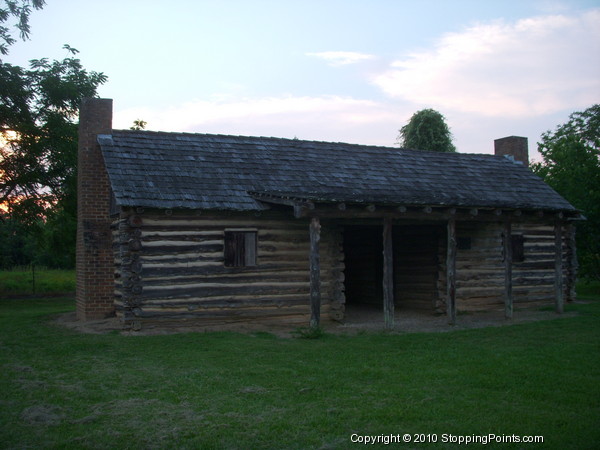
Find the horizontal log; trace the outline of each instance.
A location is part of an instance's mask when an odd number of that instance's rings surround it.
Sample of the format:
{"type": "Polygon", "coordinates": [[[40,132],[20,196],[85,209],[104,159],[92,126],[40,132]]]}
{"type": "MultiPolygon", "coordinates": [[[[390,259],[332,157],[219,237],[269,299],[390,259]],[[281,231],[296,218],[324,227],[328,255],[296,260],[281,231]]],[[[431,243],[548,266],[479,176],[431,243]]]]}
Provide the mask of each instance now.
{"type": "Polygon", "coordinates": [[[273,284],[261,285],[224,285],[208,286],[204,285],[175,287],[162,287],[153,286],[144,288],[142,295],[144,299],[154,298],[155,299],[178,298],[201,297],[206,297],[228,295],[238,295],[242,294],[251,295],[265,294],[308,293],[309,286],[305,283],[282,283],[278,285],[273,284]]]}
{"type": "MultiPolygon", "coordinates": [[[[206,330],[211,330],[215,327],[221,328],[225,326],[241,327],[245,329],[248,318],[222,318],[212,319],[209,317],[196,318],[198,317],[160,317],[162,316],[139,319],[126,312],[117,313],[125,323],[130,323],[134,321],[141,321],[142,325],[142,329],[153,328],[154,326],[183,328],[187,327],[202,328],[206,330]]],[[[290,329],[308,324],[308,320],[304,314],[288,315],[268,316],[257,318],[252,318],[251,322],[251,326],[274,327],[284,327],[290,329]]],[[[330,322],[329,317],[325,314],[322,318],[322,322],[330,322]]]]}
{"type": "MultiPolygon", "coordinates": [[[[167,319],[171,317],[188,318],[200,318],[207,317],[211,319],[225,318],[230,320],[236,318],[257,318],[267,316],[281,316],[295,314],[299,314],[306,315],[310,313],[310,305],[300,305],[284,308],[279,308],[275,307],[267,308],[250,308],[208,309],[202,309],[191,311],[186,308],[154,309],[148,307],[138,308],[132,311],[134,316],[141,318],[146,318],[159,317],[167,319]]],[[[326,308],[325,313],[330,312],[326,308]]]]}
{"type": "MultiPolygon", "coordinates": [[[[523,289],[513,288],[513,297],[515,304],[520,303],[526,303],[542,301],[552,304],[554,298],[553,295],[553,291],[547,290],[523,289]]],[[[502,290],[501,290],[495,294],[491,292],[482,292],[477,295],[470,295],[467,297],[461,295],[457,297],[463,306],[468,305],[484,305],[496,303],[503,304],[502,290]]]]}
{"type": "MultiPolygon", "coordinates": [[[[285,301],[289,300],[294,301],[308,298],[306,292],[294,293],[278,293],[280,292],[261,294],[249,294],[241,292],[239,293],[227,293],[220,295],[210,297],[198,295],[198,296],[181,297],[161,298],[146,298],[142,299],[143,303],[148,305],[157,304],[169,303],[173,302],[182,305],[197,305],[199,308],[205,302],[235,302],[252,301],[262,299],[270,299],[274,304],[278,301],[285,301]]],[[[324,304],[329,304],[329,298],[324,298],[324,304]]]]}
{"type": "Polygon", "coordinates": [[[151,240],[172,238],[185,239],[214,239],[223,238],[223,229],[219,228],[215,228],[211,230],[185,229],[181,229],[179,230],[168,227],[153,227],[145,226],[141,231],[141,237],[145,240],[151,240]]]}
{"type": "Polygon", "coordinates": [[[179,299],[171,301],[160,300],[150,301],[144,301],[141,305],[145,308],[163,308],[167,309],[178,308],[184,308],[191,311],[211,309],[244,308],[257,308],[261,307],[274,308],[288,308],[298,306],[309,306],[309,298],[305,295],[284,297],[280,295],[279,296],[254,298],[228,299],[224,300],[218,299],[208,299],[201,302],[190,303],[179,299]]]}
{"type": "MultiPolygon", "coordinates": [[[[506,284],[500,280],[491,280],[486,282],[474,283],[457,282],[457,289],[461,290],[463,295],[476,295],[477,292],[482,292],[488,289],[496,289],[499,291],[503,289],[506,284]]],[[[535,288],[549,288],[554,284],[549,280],[544,280],[540,281],[536,280],[519,280],[513,279],[513,289],[518,287],[530,289],[535,288]]]]}
{"type": "Polygon", "coordinates": [[[234,276],[238,274],[257,274],[257,276],[268,273],[303,272],[307,270],[306,263],[291,262],[286,264],[281,263],[271,264],[267,264],[260,262],[258,266],[254,267],[226,267],[221,263],[216,262],[209,265],[204,265],[200,267],[183,265],[176,267],[167,264],[163,265],[148,265],[144,264],[144,277],[149,279],[193,276],[204,277],[208,277],[216,275],[229,275],[234,276]]]}
{"type": "Polygon", "coordinates": [[[196,286],[211,285],[215,285],[219,284],[223,285],[244,284],[244,285],[256,283],[268,284],[287,283],[305,283],[309,282],[309,276],[308,271],[282,271],[277,273],[269,272],[245,272],[225,275],[201,276],[196,275],[167,277],[155,278],[144,276],[144,282],[148,287],[169,286],[187,286],[191,287],[196,286]]]}
{"type": "Polygon", "coordinates": [[[152,239],[142,238],[143,245],[145,250],[159,248],[175,249],[188,247],[201,248],[205,246],[209,248],[214,247],[223,247],[223,236],[217,239],[211,238],[197,238],[183,239],[180,237],[177,239],[152,239]]]}
{"type": "Polygon", "coordinates": [[[223,243],[217,244],[203,244],[201,243],[195,244],[191,242],[185,245],[153,246],[147,246],[146,243],[142,243],[143,249],[143,255],[145,258],[160,257],[172,257],[176,255],[180,258],[186,256],[191,258],[213,256],[217,257],[224,254],[224,247],[223,243]]]}

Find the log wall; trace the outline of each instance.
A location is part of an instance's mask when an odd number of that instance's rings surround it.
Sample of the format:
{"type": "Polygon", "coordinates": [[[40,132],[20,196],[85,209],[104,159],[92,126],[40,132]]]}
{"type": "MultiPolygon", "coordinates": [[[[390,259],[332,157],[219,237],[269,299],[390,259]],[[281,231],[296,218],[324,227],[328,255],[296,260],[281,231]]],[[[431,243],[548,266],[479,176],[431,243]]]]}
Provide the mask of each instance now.
{"type": "MultiPolygon", "coordinates": [[[[118,314],[135,325],[141,321],[157,320],[210,325],[234,322],[256,322],[286,325],[308,325],[310,320],[310,281],[309,262],[310,246],[309,219],[291,220],[287,214],[274,211],[262,213],[260,217],[240,213],[202,214],[156,211],[139,213],[123,212],[112,226],[116,269],[115,295],[118,314]],[[224,237],[226,229],[248,229],[257,231],[257,267],[224,267],[224,237]]],[[[343,320],[347,290],[351,300],[382,305],[382,225],[358,226],[324,219],[320,238],[321,320],[343,320]]],[[[393,224],[393,288],[396,308],[446,312],[446,265],[447,237],[444,224],[393,224]]],[[[506,289],[502,223],[461,221],[456,224],[458,247],[456,257],[456,308],[461,311],[503,309],[506,289]]],[[[512,223],[512,234],[523,235],[525,260],[512,263],[512,294],[515,307],[530,305],[552,305],[555,297],[554,226],[512,223]]],[[[564,261],[569,259],[568,245],[573,233],[564,232],[562,250],[564,261]]],[[[565,263],[563,273],[567,281],[576,268],[565,263]]],[[[567,297],[572,286],[567,282],[564,287],[567,297]]]]}
{"type": "MultiPolygon", "coordinates": [[[[263,213],[259,219],[253,214],[225,214],[197,215],[175,212],[169,215],[159,211],[140,214],[124,213],[115,227],[116,293],[117,312],[127,321],[153,320],[202,323],[207,325],[226,322],[249,321],[307,325],[310,317],[309,276],[309,222],[305,220],[292,220],[276,213],[263,213]],[[224,231],[231,228],[257,230],[257,267],[224,267],[224,231]]],[[[341,247],[341,233],[333,226],[323,226],[320,245],[322,306],[321,319],[340,318],[343,313],[343,257],[341,247]]]]}
{"type": "Polygon", "coordinates": [[[432,225],[406,226],[396,225],[394,232],[394,261],[395,293],[396,305],[401,309],[414,309],[432,311],[437,305],[439,297],[439,289],[445,290],[445,283],[442,287],[438,284],[440,257],[440,240],[444,230],[441,226],[432,225]]]}
{"type": "MultiPolygon", "coordinates": [[[[505,282],[505,270],[503,254],[503,225],[498,223],[457,223],[457,238],[462,239],[471,239],[470,249],[458,249],[456,262],[457,290],[457,308],[464,311],[473,310],[500,309],[504,307],[505,282]]],[[[555,297],[554,284],[555,277],[554,266],[554,226],[513,223],[512,228],[512,235],[522,235],[524,240],[524,261],[520,262],[515,261],[512,265],[512,293],[515,307],[542,305],[552,305],[555,297]]],[[[440,266],[439,285],[445,285],[444,267],[443,262],[440,266]]],[[[566,258],[566,247],[563,242],[563,258],[566,258]]]]}

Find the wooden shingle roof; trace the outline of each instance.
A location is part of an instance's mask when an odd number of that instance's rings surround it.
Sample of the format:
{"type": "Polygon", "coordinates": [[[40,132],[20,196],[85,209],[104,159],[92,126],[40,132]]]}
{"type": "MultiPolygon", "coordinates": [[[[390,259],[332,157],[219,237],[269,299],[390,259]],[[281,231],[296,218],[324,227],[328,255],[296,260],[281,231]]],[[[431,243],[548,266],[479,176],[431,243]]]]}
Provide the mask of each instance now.
{"type": "Polygon", "coordinates": [[[504,157],[485,155],[415,151],[397,148],[259,137],[250,137],[200,134],[113,130],[112,135],[102,135],[98,137],[117,204],[126,207],[185,208],[248,211],[266,209],[265,204],[256,199],[256,194],[300,198],[312,201],[460,207],[503,208],[575,212],[575,208],[527,168],[504,157]]]}

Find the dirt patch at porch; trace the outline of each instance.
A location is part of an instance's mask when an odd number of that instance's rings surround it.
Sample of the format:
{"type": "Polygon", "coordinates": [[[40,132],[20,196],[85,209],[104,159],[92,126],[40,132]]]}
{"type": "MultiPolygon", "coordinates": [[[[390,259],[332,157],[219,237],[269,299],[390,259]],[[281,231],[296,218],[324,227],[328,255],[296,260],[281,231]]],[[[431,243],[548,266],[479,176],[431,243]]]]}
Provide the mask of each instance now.
{"type": "MultiPolygon", "coordinates": [[[[407,310],[396,311],[394,317],[394,332],[403,333],[435,332],[448,332],[458,330],[489,327],[494,326],[507,326],[515,324],[544,320],[562,319],[575,316],[577,312],[568,312],[559,314],[548,308],[536,308],[514,309],[512,319],[506,319],[504,315],[504,309],[458,313],[454,325],[449,324],[448,317],[444,314],[435,314],[423,311],[407,310]]],[[[365,306],[355,305],[347,309],[345,322],[336,326],[336,331],[340,332],[381,331],[385,330],[383,320],[383,313],[381,309],[365,306]]]]}
{"type": "MultiPolygon", "coordinates": [[[[420,311],[396,311],[394,330],[389,332],[398,333],[440,332],[496,326],[505,326],[536,321],[559,319],[573,317],[578,313],[574,312],[559,314],[551,310],[536,308],[538,309],[515,309],[512,319],[505,319],[503,309],[457,314],[456,325],[450,325],[446,315],[437,315],[420,311]]],[[[84,333],[96,334],[117,333],[130,336],[156,335],[177,333],[226,331],[246,333],[267,332],[282,337],[292,337],[298,328],[305,328],[309,325],[300,324],[296,327],[289,325],[284,327],[271,324],[229,323],[206,325],[192,323],[182,326],[173,323],[165,324],[158,323],[142,324],[141,330],[133,331],[118,318],[114,317],[100,320],[84,321],[77,320],[74,312],[69,312],[55,317],[52,322],[57,325],[62,326],[84,333]]],[[[380,309],[369,307],[353,306],[348,308],[344,322],[330,322],[322,324],[326,333],[342,334],[356,334],[362,332],[375,332],[384,331],[383,313],[380,309]]]]}

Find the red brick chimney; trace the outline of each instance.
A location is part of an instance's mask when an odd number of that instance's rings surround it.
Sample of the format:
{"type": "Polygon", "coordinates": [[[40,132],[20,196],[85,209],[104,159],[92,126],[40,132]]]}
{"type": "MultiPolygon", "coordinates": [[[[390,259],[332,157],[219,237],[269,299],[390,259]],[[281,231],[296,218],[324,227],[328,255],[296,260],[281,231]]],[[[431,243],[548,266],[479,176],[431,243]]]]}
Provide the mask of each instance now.
{"type": "Polygon", "coordinates": [[[78,209],[76,255],[76,310],[78,320],[88,320],[104,318],[114,314],[114,259],[111,240],[110,217],[111,189],[100,147],[97,142],[97,134],[112,134],[112,99],[89,98],[83,100],[80,108],[78,158],[78,209]]]}
{"type": "Polygon", "coordinates": [[[529,167],[528,146],[528,140],[526,137],[511,136],[494,140],[495,155],[500,156],[508,155],[513,157],[515,161],[519,161],[523,163],[525,167],[529,167]]]}

